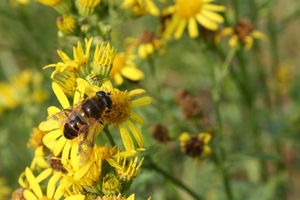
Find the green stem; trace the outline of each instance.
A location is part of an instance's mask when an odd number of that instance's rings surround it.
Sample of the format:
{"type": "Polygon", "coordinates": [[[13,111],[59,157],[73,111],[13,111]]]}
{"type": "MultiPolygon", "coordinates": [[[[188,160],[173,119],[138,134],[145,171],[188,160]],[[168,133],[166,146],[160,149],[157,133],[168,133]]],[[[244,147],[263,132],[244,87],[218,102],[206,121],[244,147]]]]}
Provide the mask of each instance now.
{"type": "Polygon", "coordinates": [[[148,166],[146,165],[143,166],[146,167],[150,169],[152,169],[159,173],[164,177],[168,179],[173,183],[184,190],[189,194],[196,200],[202,200],[203,198],[201,197],[195,192],[186,185],[181,181],[175,177],[170,173],[169,173],[163,169],[158,166],[154,163],[153,162],[150,157],[147,159],[149,163],[148,166]]]}
{"type": "Polygon", "coordinates": [[[115,146],[116,144],[113,139],[113,137],[112,137],[110,132],[108,128],[106,127],[105,126],[104,130],[103,130],[109,141],[112,146],[115,146]]]}
{"type": "MultiPolygon", "coordinates": [[[[241,72],[242,79],[240,87],[244,89],[241,90],[244,91],[243,96],[244,94],[244,99],[246,104],[249,116],[250,125],[252,129],[254,146],[255,150],[256,151],[261,152],[263,151],[263,147],[261,142],[260,133],[259,129],[260,130],[257,120],[257,111],[254,104],[254,100],[255,96],[254,91],[251,86],[251,82],[254,82],[249,80],[249,76],[246,69],[245,60],[242,52],[240,50],[237,54],[238,59],[241,72]]],[[[265,164],[263,160],[260,160],[261,172],[260,176],[263,181],[266,181],[267,177],[267,171],[265,167],[265,164]]]]}
{"type": "Polygon", "coordinates": [[[212,154],[212,158],[214,162],[216,167],[220,173],[223,183],[225,192],[228,200],[232,200],[234,199],[230,182],[227,171],[223,164],[226,159],[225,152],[222,145],[223,137],[222,129],[223,125],[222,120],[220,109],[220,88],[223,80],[227,75],[229,71],[229,69],[230,63],[234,56],[236,52],[236,49],[231,49],[231,50],[226,57],[225,61],[221,65],[220,69],[216,68],[215,68],[210,64],[209,55],[205,56],[211,72],[211,76],[213,83],[213,97],[218,125],[217,134],[219,141],[218,145],[213,146],[214,151],[212,154]],[[217,156],[217,152],[219,152],[220,156],[217,156]]]}

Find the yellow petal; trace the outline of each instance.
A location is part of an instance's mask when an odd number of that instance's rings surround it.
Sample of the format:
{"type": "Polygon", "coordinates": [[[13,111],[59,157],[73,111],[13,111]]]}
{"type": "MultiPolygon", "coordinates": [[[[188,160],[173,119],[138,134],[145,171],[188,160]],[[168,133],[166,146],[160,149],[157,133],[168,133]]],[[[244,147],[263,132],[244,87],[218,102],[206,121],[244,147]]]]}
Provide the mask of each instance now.
{"type": "Polygon", "coordinates": [[[224,22],[224,18],[219,14],[214,12],[208,11],[210,10],[204,10],[204,9],[200,12],[207,17],[208,18],[209,18],[214,21],[218,23],[222,23],[224,22]]]}
{"type": "Polygon", "coordinates": [[[121,85],[123,82],[123,78],[120,73],[115,73],[114,77],[113,78],[117,85],[121,85]]]}
{"type": "Polygon", "coordinates": [[[127,199],[128,200],[134,200],[135,198],[135,194],[131,194],[127,199]]]}
{"type": "Polygon", "coordinates": [[[122,169],[122,168],[119,163],[110,158],[106,159],[106,160],[111,166],[115,168],[122,169]]]}
{"type": "Polygon", "coordinates": [[[47,187],[47,196],[50,200],[53,197],[55,189],[56,189],[56,185],[57,181],[61,178],[61,174],[63,173],[60,172],[56,172],[50,179],[48,182],[47,187]]]}
{"type": "Polygon", "coordinates": [[[233,35],[229,40],[229,46],[234,47],[236,47],[238,42],[238,36],[237,35],[233,35]]]}
{"type": "Polygon", "coordinates": [[[146,48],[145,44],[141,44],[140,46],[139,44],[138,50],[138,54],[140,57],[145,59],[146,57],[147,59],[148,54],[146,50],[146,48]]]}
{"type": "Polygon", "coordinates": [[[132,67],[126,67],[121,70],[121,74],[125,77],[131,80],[136,81],[140,80],[144,78],[144,73],[140,70],[136,68],[132,67]]]}
{"type": "Polygon", "coordinates": [[[60,103],[63,107],[63,108],[67,108],[70,107],[69,101],[68,100],[62,89],[60,87],[56,82],[52,82],[52,88],[56,96],[60,103]]]}
{"type": "Polygon", "coordinates": [[[226,7],[225,6],[210,4],[203,4],[202,7],[202,9],[205,9],[218,12],[221,12],[226,10],[226,7]]]}
{"type": "Polygon", "coordinates": [[[67,200],[84,200],[85,199],[85,195],[74,195],[70,196],[64,199],[67,200]]]}
{"type": "Polygon", "coordinates": [[[193,18],[189,18],[188,23],[188,29],[189,35],[191,38],[195,38],[198,37],[199,34],[196,20],[193,18]]]}
{"type": "Polygon", "coordinates": [[[27,189],[25,189],[23,193],[24,198],[27,200],[38,200],[37,196],[34,194],[33,193],[33,192],[27,189]]]}
{"type": "Polygon", "coordinates": [[[43,142],[45,145],[52,141],[57,139],[58,137],[62,136],[62,130],[58,129],[59,130],[55,130],[48,133],[44,136],[42,140],[43,140],[43,142]]]}
{"type": "Polygon", "coordinates": [[[72,143],[70,142],[66,142],[66,143],[63,150],[61,158],[61,162],[63,165],[67,165],[67,163],[69,156],[72,145],[72,143]]]}
{"type": "Polygon", "coordinates": [[[36,177],[36,181],[39,183],[46,179],[47,178],[52,174],[53,170],[52,168],[47,168],[49,169],[46,169],[42,172],[36,177]]]}
{"type": "Polygon", "coordinates": [[[185,19],[180,19],[178,25],[174,34],[174,38],[177,39],[179,39],[182,35],[185,28],[187,24],[187,20],[185,19]]]}
{"type": "Polygon", "coordinates": [[[260,39],[267,41],[268,41],[268,37],[266,35],[259,31],[255,30],[253,31],[252,31],[251,35],[253,38],[260,39]]]}
{"type": "Polygon", "coordinates": [[[31,188],[38,198],[42,198],[43,194],[41,188],[36,179],[31,171],[28,167],[26,167],[25,172],[26,177],[29,183],[31,188]]]}
{"type": "Polygon", "coordinates": [[[251,49],[251,48],[253,45],[253,38],[249,36],[246,36],[244,40],[245,42],[245,47],[243,47],[247,50],[251,49]]]}
{"type": "Polygon", "coordinates": [[[134,144],[129,132],[128,131],[126,127],[122,124],[120,126],[119,124],[120,133],[124,146],[127,151],[129,150],[133,150],[134,148],[134,144]]]}
{"type": "Polygon", "coordinates": [[[143,106],[150,104],[152,101],[151,97],[147,96],[143,96],[145,97],[141,97],[130,102],[132,102],[132,107],[143,106]]]}
{"type": "Polygon", "coordinates": [[[138,128],[129,120],[126,121],[126,122],[128,126],[131,131],[131,132],[136,140],[139,146],[139,147],[143,147],[144,145],[144,139],[142,134],[138,128]]]}
{"type": "Polygon", "coordinates": [[[144,126],[145,122],[143,118],[135,113],[133,112],[130,113],[130,118],[132,119],[137,123],[142,126],[144,126]]]}
{"type": "Polygon", "coordinates": [[[72,144],[71,155],[71,162],[74,170],[78,170],[79,168],[79,163],[78,148],[79,148],[78,143],[74,143],[72,144]]]}
{"type": "Polygon", "coordinates": [[[64,137],[60,137],[57,141],[53,149],[53,154],[54,156],[58,156],[61,152],[64,147],[64,146],[67,141],[68,140],[64,137]]]}
{"type": "Polygon", "coordinates": [[[146,93],[146,90],[142,89],[133,89],[135,90],[131,90],[129,93],[129,95],[132,99],[132,97],[140,95],[146,93]]]}
{"type": "Polygon", "coordinates": [[[214,22],[209,19],[208,18],[201,14],[197,14],[196,17],[197,21],[204,27],[209,30],[210,30],[214,31],[218,29],[218,27],[217,23],[214,22]]]}

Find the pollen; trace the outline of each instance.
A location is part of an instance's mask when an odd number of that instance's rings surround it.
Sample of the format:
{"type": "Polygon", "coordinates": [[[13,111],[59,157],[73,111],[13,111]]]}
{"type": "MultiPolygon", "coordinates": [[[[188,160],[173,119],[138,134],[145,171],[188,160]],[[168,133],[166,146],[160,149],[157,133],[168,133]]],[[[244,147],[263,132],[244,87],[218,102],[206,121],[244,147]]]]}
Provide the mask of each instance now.
{"type": "Polygon", "coordinates": [[[115,90],[111,92],[111,96],[112,102],[113,102],[111,111],[105,114],[105,115],[103,118],[106,122],[110,124],[119,125],[128,120],[130,116],[131,112],[131,105],[129,93],[127,91],[123,92],[122,92],[115,90]]]}
{"type": "Polygon", "coordinates": [[[180,16],[187,19],[191,17],[195,17],[197,13],[201,10],[202,2],[202,0],[178,0],[176,4],[177,11],[179,16],[180,16]]]}

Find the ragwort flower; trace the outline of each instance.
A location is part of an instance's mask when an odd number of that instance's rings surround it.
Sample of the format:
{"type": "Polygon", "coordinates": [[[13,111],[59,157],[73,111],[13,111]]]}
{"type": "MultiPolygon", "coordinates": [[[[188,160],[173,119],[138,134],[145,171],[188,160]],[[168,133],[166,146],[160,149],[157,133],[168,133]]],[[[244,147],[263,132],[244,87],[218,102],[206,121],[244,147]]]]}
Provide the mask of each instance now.
{"type": "Polygon", "coordinates": [[[199,162],[201,157],[209,155],[211,153],[211,149],[208,145],[211,139],[211,135],[208,133],[201,133],[195,136],[191,136],[186,132],[185,132],[181,134],[179,138],[181,149],[182,152],[189,156],[193,157],[195,161],[199,162]]]}
{"type": "Polygon", "coordinates": [[[64,14],[68,13],[71,9],[72,8],[71,1],[69,0],[36,0],[39,2],[45,5],[52,7],[57,11],[62,14],[64,14]]]}
{"type": "Polygon", "coordinates": [[[215,42],[218,43],[222,37],[228,36],[232,35],[231,36],[229,40],[229,46],[233,47],[237,47],[241,44],[244,48],[248,50],[249,48],[250,50],[253,45],[253,38],[260,39],[267,41],[267,36],[266,36],[261,32],[257,30],[255,30],[251,23],[247,20],[240,20],[234,27],[234,28],[229,27],[225,28],[219,33],[218,34],[215,39],[215,42]]]}
{"type": "Polygon", "coordinates": [[[159,16],[159,10],[152,0],[124,0],[123,5],[122,3],[121,8],[125,9],[127,8],[131,8],[132,12],[136,15],[138,16],[145,15],[149,13],[155,16],[159,16]]]}
{"type": "MultiPolygon", "coordinates": [[[[150,104],[153,100],[148,96],[143,96],[139,98],[132,100],[132,98],[139,96],[147,92],[142,89],[136,89],[129,92],[127,91],[120,91],[114,88],[106,86],[106,90],[110,93],[110,95],[112,102],[112,107],[110,111],[103,116],[105,123],[118,126],[120,131],[121,137],[126,150],[134,150],[134,143],[129,132],[127,128],[128,127],[137,142],[139,147],[143,147],[144,143],[143,137],[140,131],[132,121],[132,120],[143,127],[144,123],[143,118],[134,112],[133,112],[132,108],[136,107],[143,106],[150,104]]],[[[86,93],[89,95],[96,94],[94,93],[102,89],[97,86],[89,85],[86,89],[86,93]]]]}
{"type": "Polygon", "coordinates": [[[93,38],[89,39],[89,40],[85,39],[85,51],[84,51],[80,42],[78,42],[77,47],[73,47],[73,53],[74,59],[72,59],[62,51],[60,50],[57,51],[59,55],[63,62],[59,62],[55,64],[50,64],[44,67],[44,69],[51,67],[55,67],[55,71],[50,75],[54,82],[55,82],[62,87],[65,93],[69,96],[73,96],[77,87],[76,78],[82,78],[86,80],[91,84],[100,86],[108,79],[109,73],[112,67],[113,62],[115,55],[115,51],[114,47],[111,47],[109,43],[105,44],[103,42],[99,45],[96,45],[96,47],[92,62],[89,62],[91,45],[92,45],[93,38]]]}
{"type": "Polygon", "coordinates": [[[68,15],[64,15],[62,16],[57,18],[56,20],[56,24],[59,30],[60,31],[65,34],[71,34],[75,31],[76,27],[76,21],[72,16],[68,15]]]}
{"type": "Polygon", "coordinates": [[[164,41],[160,39],[156,36],[154,32],[150,31],[145,31],[140,35],[139,39],[133,38],[127,38],[125,42],[128,43],[128,51],[132,51],[133,49],[137,49],[138,56],[144,59],[147,59],[150,55],[163,49],[164,45],[164,41]]]}
{"type": "Polygon", "coordinates": [[[116,55],[113,63],[113,67],[110,72],[110,76],[113,81],[118,85],[120,85],[124,82],[123,77],[133,81],[138,81],[144,78],[144,73],[136,67],[136,66],[133,60],[135,59],[135,55],[131,54],[127,54],[124,52],[123,52],[116,55]]]}
{"type": "Polygon", "coordinates": [[[194,38],[198,37],[199,33],[198,29],[197,24],[198,23],[204,27],[209,30],[216,31],[218,28],[218,23],[224,23],[224,18],[216,12],[220,12],[225,11],[226,8],[224,6],[211,4],[212,0],[175,0],[175,5],[167,6],[162,12],[163,17],[166,16],[171,16],[171,18],[167,20],[166,26],[164,32],[165,37],[170,38],[174,33],[174,38],[177,39],[181,38],[182,34],[186,27],[188,28],[189,37],[194,38]]]}
{"type": "MultiPolygon", "coordinates": [[[[34,176],[33,172],[27,167],[25,171],[25,176],[29,184],[29,187],[25,189],[23,193],[24,199],[29,200],[46,200],[44,199],[59,200],[63,195],[63,186],[58,184],[59,179],[61,178],[60,173],[57,173],[50,178],[47,183],[46,190],[47,191],[43,191],[41,186],[40,184],[42,180],[40,180],[39,176],[34,176]]],[[[71,200],[84,200],[86,196],[79,194],[78,195],[74,195],[64,199],[71,200]]]]}

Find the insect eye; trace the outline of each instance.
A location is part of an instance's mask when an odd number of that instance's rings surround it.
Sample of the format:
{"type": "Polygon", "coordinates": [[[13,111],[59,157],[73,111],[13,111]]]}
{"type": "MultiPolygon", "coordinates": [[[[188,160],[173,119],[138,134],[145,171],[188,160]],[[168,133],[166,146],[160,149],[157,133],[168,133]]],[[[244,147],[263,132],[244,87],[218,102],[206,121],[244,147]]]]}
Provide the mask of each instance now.
{"type": "Polygon", "coordinates": [[[103,91],[98,91],[96,94],[99,99],[102,99],[105,104],[107,108],[111,109],[112,105],[112,102],[110,97],[109,94],[103,91]]]}

